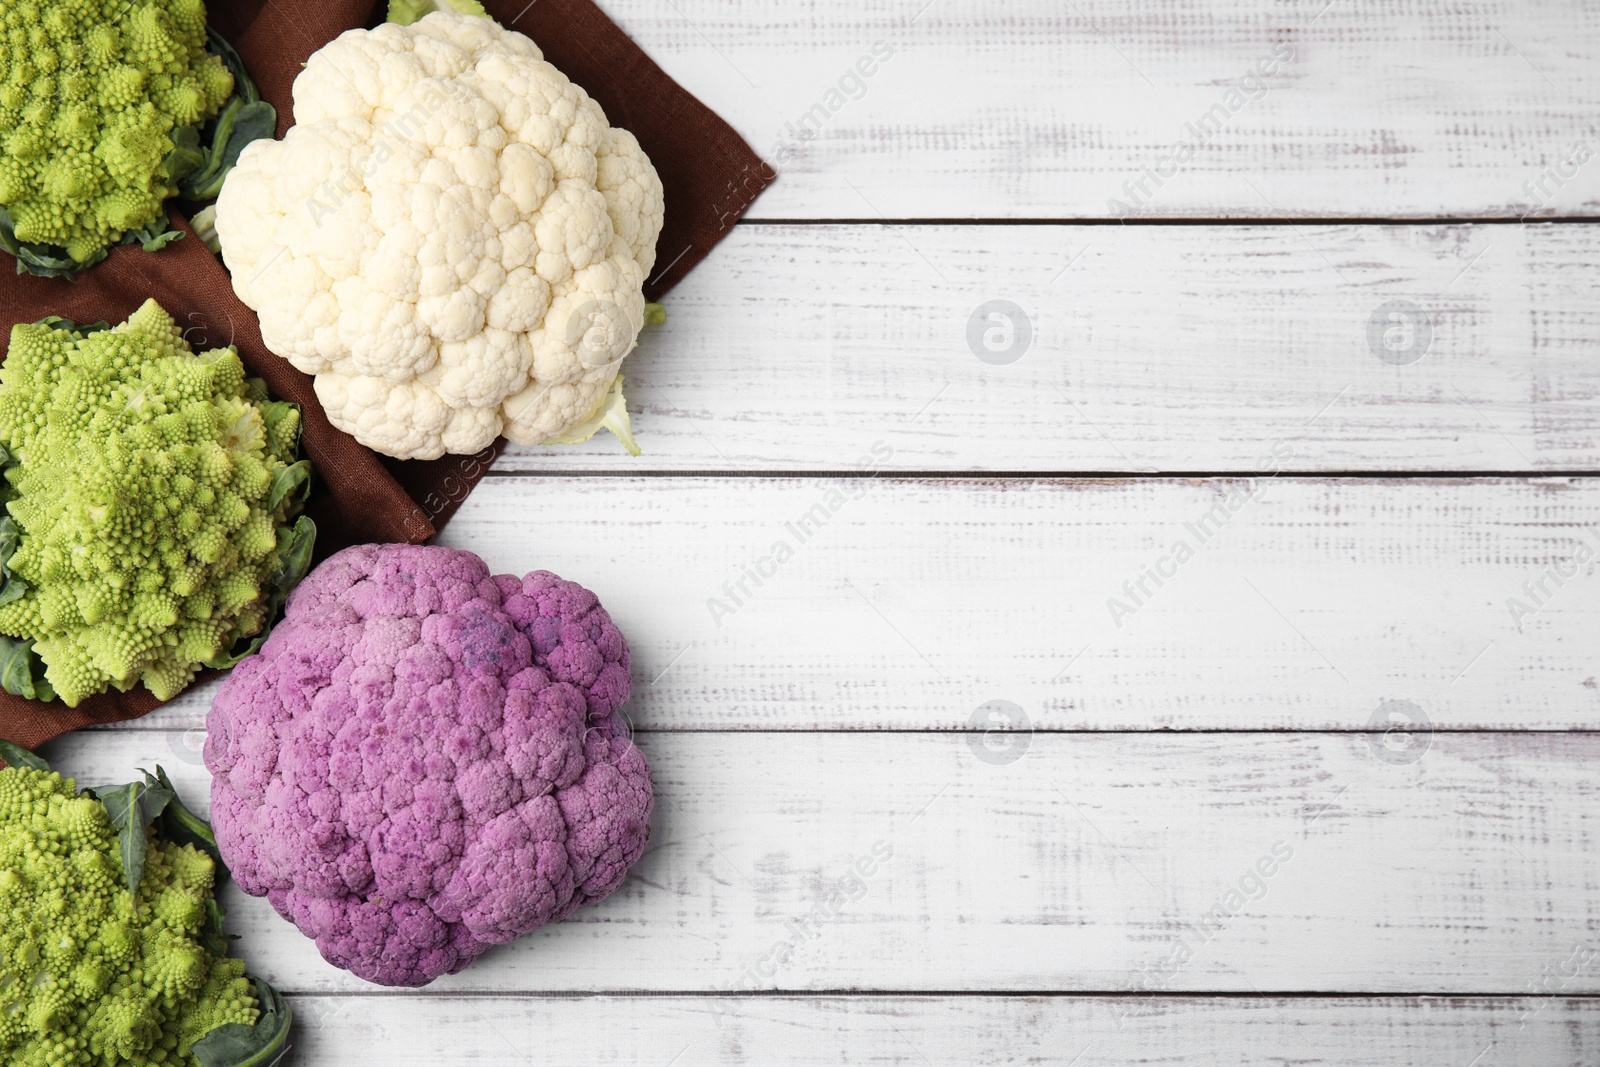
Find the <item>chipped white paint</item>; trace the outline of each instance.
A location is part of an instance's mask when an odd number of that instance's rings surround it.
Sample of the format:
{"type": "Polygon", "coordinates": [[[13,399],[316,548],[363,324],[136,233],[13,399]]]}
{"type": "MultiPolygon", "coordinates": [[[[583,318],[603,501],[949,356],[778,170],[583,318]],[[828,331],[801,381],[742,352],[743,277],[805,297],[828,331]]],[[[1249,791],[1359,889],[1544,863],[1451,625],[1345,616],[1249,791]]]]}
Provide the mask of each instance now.
{"type": "Polygon", "coordinates": [[[1484,0],[1447,4],[1389,0],[1183,0],[1046,2],[1042,0],[607,0],[605,7],[672,75],[725,116],[782,174],[752,211],[764,218],[1004,218],[1119,217],[1112,198],[1164,217],[1519,217],[1525,213],[1592,214],[1600,205],[1600,161],[1575,161],[1574,144],[1600,149],[1600,78],[1591,49],[1600,32],[1600,10],[1584,0],[1484,0]],[[1285,47],[1293,57],[1229,95],[1285,47]],[[1126,186],[1143,178],[1148,196],[1142,208],[1126,186]],[[1174,146],[1205,140],[1187,160],[1174,146]],[[848,78],[864,56],[873,74],[848,78]],[[887,62],[873,59],[873,45],[893,51],[887,62]]]}

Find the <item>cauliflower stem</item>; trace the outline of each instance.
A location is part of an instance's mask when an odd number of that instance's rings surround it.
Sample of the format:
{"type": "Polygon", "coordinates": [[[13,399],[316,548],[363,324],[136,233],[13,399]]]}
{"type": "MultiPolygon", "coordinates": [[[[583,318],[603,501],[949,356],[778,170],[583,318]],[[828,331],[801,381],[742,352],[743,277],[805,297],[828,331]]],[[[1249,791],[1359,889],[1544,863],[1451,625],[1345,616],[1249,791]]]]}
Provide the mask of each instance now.
{"type": "Polygon", "coordinates": [[[72,3],[23,0],[0,7],[0,237],[0,247],[16,258],[18,273],[68,277],[104,259],[115,244],[138,244],[152,253],[183,236],[165,214],[164,201],[176,195],[194,201],[213,199],[247,143],[274,135],[277,112],[262,99],[234,49],[206,27],[203,0],[78,0],[72,3]]]}
{"type": "MultiPolygon", "coordinates": [[[[638,457],[642,452],[632,434],[631,422],[623,390],[625,376],[619,373],[595,409],[586,420],[547,443],[566,445],[586,443],[602,428],[609,430],[619,441],[630,455],[638,457]]],[[[667,320],[665,308],[661,303],[645,303],[643,318],[644,326],[663,326],[667,320]]]]}
{"type": "Polygon", "coordinates": [[[162,768],[137,783],[80,790],[35,754],[0,740],[0,1059],[18,1067],[275,1067],[287,1055],[292,1014],[275,989],[246,975],[243,961],[230,957],[215,889],[228,877],[207,826],[184,807],[162,768]]]}
{"type": "Polygon", "coordinates": [[[602,428],[609,430],[616,436],[631,456],[639,456],[642,452],[632,435],[631,422],[622,388],[624,376],[619,374],[595,411],[583,422],[552,442],[556,444],[579,444],[589,441],[602,428]]]}

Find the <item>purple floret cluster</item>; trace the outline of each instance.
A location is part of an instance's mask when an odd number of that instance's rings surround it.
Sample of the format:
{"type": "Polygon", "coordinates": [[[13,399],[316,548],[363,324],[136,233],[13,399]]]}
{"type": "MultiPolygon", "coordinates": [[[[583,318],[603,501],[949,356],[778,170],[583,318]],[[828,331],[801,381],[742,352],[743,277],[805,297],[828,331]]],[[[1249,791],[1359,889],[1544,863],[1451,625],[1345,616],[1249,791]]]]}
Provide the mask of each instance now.
{"type": "Polygon", "coordinates": [[[442,547],[364,545],[338,552],[308,576],[290,597],[284,618],[259,653],[238,665],[219,690],[208,719],[205,761],[214,776],[211,814],[222,855],[244,892],[263,896],[316,943],[327,961],[383,985],[419,986],[465,967],[490,946],[506,942],[614,892],[645,847],[654,799],[649,768],[618,712],[630,694],[629,647],[592,592],[547,572],[494,576],[475,554],[442,547]]]}

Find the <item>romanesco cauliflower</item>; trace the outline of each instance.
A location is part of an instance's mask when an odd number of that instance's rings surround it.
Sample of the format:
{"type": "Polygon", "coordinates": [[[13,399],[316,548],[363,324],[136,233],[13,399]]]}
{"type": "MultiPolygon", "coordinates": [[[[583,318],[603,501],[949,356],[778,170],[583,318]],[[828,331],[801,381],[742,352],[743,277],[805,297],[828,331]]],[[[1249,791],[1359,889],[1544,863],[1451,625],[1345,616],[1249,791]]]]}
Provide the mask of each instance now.
{"type": "Polygon", "coordinates": [[[103,1067],[164,1064],[199,1067],[190,1045],[224,1024],[256,1025],[260,1004],[241,960],[215,955],[205,943],[213,916],[214,862],[206,853],[150,836],[136,897],[124,885],[118,833],[103,803],[90,795],[78,795],[73,780],[24,766],[0,768],[0,1060],[13,1067],[103,1067]]]}
{"type": "Polygon", "coordinates": [[[265,628],[287,588],[308,568],[313,527],[304,517],[289,529],[310,465],[295,460],[301,416],[294,404],[268,401],[261,382],[249,379],[232,348],[193,354],[169,315],[152,299],[120,327],[87,331],[60,320],[15,327],[0,379],[0,442],[18,461],[4,472],[13,492],[7,507],[20,535],[0,597],[0,633],[33,641],[50,687],[70,706],[112,685],[123,691],[141,680],[156,697],[170,699],[191,681],[197,669],[265,628]]]}
{"type": "Polygon", "coordinates": [[[193,128],[215,115],[234,90],[235,78],[220,56],[209,52],[203,0],[21,0],[0,5],[0,224],[8,212],[12,230],[2,243],[25,264],[18,241],[63,251],[73,261],[39,273],[66,273],[104,257],[107,247],[157,221],[165,199],[177,194],[177,180],[203,160],[193,128]]]}

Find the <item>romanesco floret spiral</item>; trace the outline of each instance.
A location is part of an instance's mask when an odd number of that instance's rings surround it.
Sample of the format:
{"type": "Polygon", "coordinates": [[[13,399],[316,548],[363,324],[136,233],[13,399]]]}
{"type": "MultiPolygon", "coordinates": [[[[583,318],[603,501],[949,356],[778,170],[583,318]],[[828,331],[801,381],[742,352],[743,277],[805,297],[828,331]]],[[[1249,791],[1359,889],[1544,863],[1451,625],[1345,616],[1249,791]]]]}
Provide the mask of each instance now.
{"type": "Polygon", "coordinates": [[[151,836],[137,900],[128,893],[117,851],[118,835],[102,803],[77,794],[74,782],[49,771],[0,767],[0,1042],[0,1061],[13,1067],[140,1067],[157,1064],[198,1067],[190,1045],[217,1027],[229,1023],[256,1024],[260,1007],[241,960],[213,955],[201,940],[216,874],[212,859],[204,853],[151,836]]]}
{"type": "Polygon", "coordinates": [[[300,416],[295,405],[268,401],[231,348],[193,354],[170,316],[152,299],[120,327],[86,334],[46,324],[16,326],[0,377],[0,441],[19,461],[5,472],[14,492],[7,506],[22,534],[8,569],[28,585],[24,596],[0,607],[0,633],[33,640],[54,691],[70,706],[110,686],[125,690],[139,682],[163,700],[187,687],[199,666],[268,624],[269,598],[263,594],[278,564],[277,530],[286,523],[287,500],[268,510],[275,474],[295,461],[300,416]]]}
{"type": "Polygon", "coordinates": [[[171,134],[178,128],[197,125],[216,113],[233,91],[233,77],[219,56],[208,53],[203,0],[23,0],[0,5],[0,202],[9,211],[19,240],[63,247],[80,264],[123,237],[124,231],[151,226],[177,187],[161,167],[174,146],[171,134]]]}

